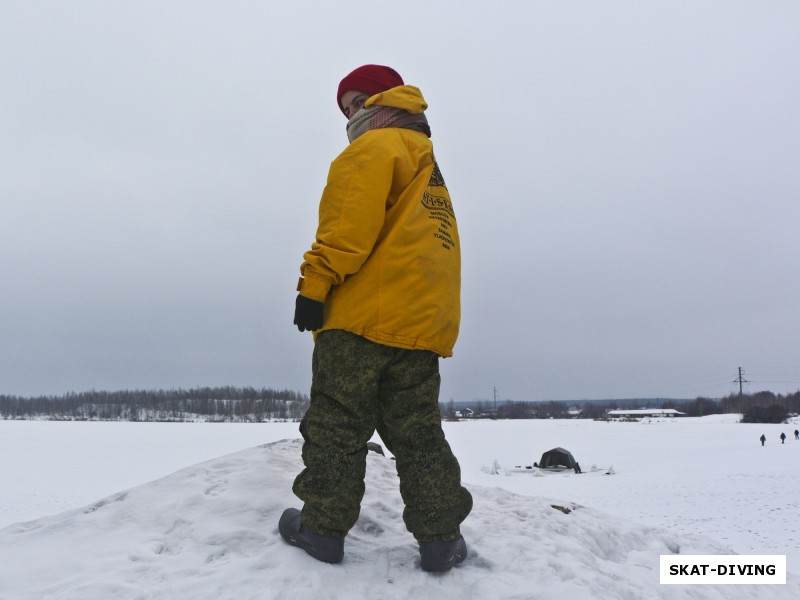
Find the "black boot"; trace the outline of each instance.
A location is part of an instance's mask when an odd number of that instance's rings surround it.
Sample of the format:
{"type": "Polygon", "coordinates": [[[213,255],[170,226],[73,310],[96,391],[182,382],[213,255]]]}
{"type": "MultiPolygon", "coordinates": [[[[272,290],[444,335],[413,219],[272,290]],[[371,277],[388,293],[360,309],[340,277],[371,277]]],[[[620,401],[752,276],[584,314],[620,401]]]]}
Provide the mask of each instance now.
{"type": "Polygon", "coordinates": [[[448,571],[456,564],[463,562],[467,554],[467,548],[463,536],[460,536],[458,540],[450,541],[420,541],[419,544],[421,560],[421,567],[424,571],[435,572],[448,571]]]}
{"type": "Polygon", "coordinates": [[[283,513],[279,521],[279,532],[283,539],[291,545],[301,548],[312,557],[323,562],[335,564],[341,562],[343,555],[344,537],[328,536],[314,533],[305,528],[300,519],[300,511],[293,508],[288,508],[283,513]]]}

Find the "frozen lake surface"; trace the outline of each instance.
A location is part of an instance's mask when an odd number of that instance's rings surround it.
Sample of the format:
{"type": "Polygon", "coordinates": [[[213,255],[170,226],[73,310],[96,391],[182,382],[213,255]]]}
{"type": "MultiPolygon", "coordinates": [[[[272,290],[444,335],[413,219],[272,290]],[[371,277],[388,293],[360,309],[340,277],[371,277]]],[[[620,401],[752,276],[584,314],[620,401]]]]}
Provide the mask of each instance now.
{"type": "MultiPolygon", "coordinates": [[[[468,565],[503,572],[509,587],[495,589],[499,598],[545,598],[556,597],[570,583],[586,598],[622,598],[646,592],[653,597],[692,598],[684,585],[649,588],[653,568],[657,582],[657,556],[672,547],[699,548],[701,553],[785,554],[792,580],[773,596],[799,590],[795,574],[800,573],[800,476],[800,444],[791,433],[798,426],[737,424],[738,415],[697,418],[654,420],[637,423],[610,423],[576,420],[468,421],[445,423],[445,432],[462,466],[462,478],[476,497],[476,508],[464,525],[472,553],[458,575],[470,579],[468,565]],[[559,446],[569,449],[582,466],[585,474],[506,474],[514,465],[531,465],[546,450],[559,446]],[[538,581],[539,596],[525,591],[525,571],[554,553],[571,556],[569,564],[584,578],[558,571],[538,581]],[[628,581],[598,566],[597,550],[583,559],[580,553],[601,544],[595,537],[616,539],[629,552],[612,560],[628,581]],[[575,508],[574,532],[542,529],[553,518],[548,511],[550,501],[575,508]],[[499,560],[517,542],[528,567],[499,560]],[[504,542],[490,536],[496,528],[508,529],[504,542]],[[763,448],[758,439],[763,432],[769,440],[763,448]],[[789,436],[784,445],[778,438],[782,430],[789,436]],[[614,475],[602,474],[613,465],[614,475]],[[573,542],[582,550],[568,549],[573,542]]],[[[289,488],[300,466],[297,441],[263,449],[254,447],[280,440],[299,440],[296,423],[232,424],[0,422],[0,529],[0,559],[12,560],[28,548],[33,556],[48,547],[56,552],[74,543],[76,532],[92,533],[84,552],[111,556],[124,545],[109,537],[119,526],[92,513],[92,523],[80,509],[138,485],[145,496],[157,485],[167,489],[167,505],[192,504],[186,497],[198,470],[215,471],[197,463],[238,461],[227,476],[218,478],[208,489],[224,489],[232,478],[265,477],[227,497],[231,507],[257,506],[260,499],[275,510],[298,503],[289,488]]],[[[407,585],[394,585],[386,597],[409,596],[418,582],[407,534],[398,518],[403,509],[398,497],[387,500],[396,486],[391,463],[372,455],[362,518],[397,536],[397,546],[406,552],[391,580],[407,579],[407,585]],[[370,489],[388,485],[380,499],[370,500],[370,489]]],[[[76,579],[74,564],[63,574],[72,584],[57,579],[32,593],[0,598],[10,600],[33,598],[74,598],[64,590],[82,590],[85,599],[108,597],[155,597],[115,588],[113,581],[132,577],[117,562],[108,571],[118,575],[102,585],[76,579]]],[[[164,500],[152,504],[152,512],[135,503],[133,493],[126,502],[116,502],[117,519],[137,514],[142,521],[129,534],[160,526],[152,521],[164,500]]],[[[379,552],[386,544],[359,539],[355,531],[347,540],[355,555],[346,569],[357,569],[358,557],[379,552]]],[[[756,586],[713,586],[712,598],[757,598],[756,586]]],[[[272,531],[277,517],[265,509],[253,508],[258,519],[269,525],[253,550],[275,543],[272,531]]],[[[282,556],[288,550],[289,567],[307,567],[303,553],[279,545],[273,549],[282,556]]],[[[453,597],[478,598],[475,580],[453,588],[453,597]]],[[[371,570],[365,581],[386,583],[392,560],[379,571],[371,570]]],[[[178,546],[204,547],[187,532],[178,546]]],[[[172,575],[174,590],[188,590],[188,580],[172,575]]],[[[606,561],[619,550],[605,548],[600,551],[606,561]]],[[[284,597],[279,594],[248,596],[244,587],[238,597],[284,597]]],[[[359,592],[344,586],[341,597],[359,592]]]]}

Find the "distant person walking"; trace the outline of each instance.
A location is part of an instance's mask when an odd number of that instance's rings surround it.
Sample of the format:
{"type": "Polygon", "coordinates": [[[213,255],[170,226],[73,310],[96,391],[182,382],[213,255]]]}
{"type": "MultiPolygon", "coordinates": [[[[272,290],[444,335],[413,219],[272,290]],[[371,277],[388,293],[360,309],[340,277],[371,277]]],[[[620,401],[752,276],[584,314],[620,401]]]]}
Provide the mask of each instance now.
{"type": "Polygon", "coordinates": [[[780,435],[781,442],[782,444],[785,443],[786,436],[785,433],[782,432],[780,435]]]}
{"type": "Polygon", "coordinates": [[[766,437],[763,433],[761,437],[760,438],[760,439],[762,446],[764,446],[766,441],[766,437]]]}
{"type": "Polygon", "coordinates": [[[795,438],[796,440],[800,440],[800,431],[798,431],[797,428],[794,432],[795,438]]]}

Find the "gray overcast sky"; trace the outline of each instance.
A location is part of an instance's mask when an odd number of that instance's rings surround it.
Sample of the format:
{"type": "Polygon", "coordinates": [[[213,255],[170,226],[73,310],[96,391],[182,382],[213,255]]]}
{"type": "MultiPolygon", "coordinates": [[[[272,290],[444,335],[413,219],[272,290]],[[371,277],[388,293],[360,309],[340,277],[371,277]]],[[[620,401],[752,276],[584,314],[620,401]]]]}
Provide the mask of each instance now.
{"type": "Polygon", "coordinates": [[[737,366],[744,367],[749,391],[797,392],[800,385],[800,4],[794,0],[576,1],[411,1],[395,4],[342,1],[6,1],[0,14],[0,394],[34,395],[105,389],[248,385],[308,391],[312,340],[292,327],[295,288],[303,253],[314,238],[317,206],[330,162],[346,146],[345,121],[335,104],[335,89],[345,73],[366,62],[392,65],[427,98],[435,148],[456,209],[463,246],[463,320],[454,358],[443,361],[442,400],[488,399],[497,385],[499,398],[522,400],[720,396],[733,392],[737,366]]]}

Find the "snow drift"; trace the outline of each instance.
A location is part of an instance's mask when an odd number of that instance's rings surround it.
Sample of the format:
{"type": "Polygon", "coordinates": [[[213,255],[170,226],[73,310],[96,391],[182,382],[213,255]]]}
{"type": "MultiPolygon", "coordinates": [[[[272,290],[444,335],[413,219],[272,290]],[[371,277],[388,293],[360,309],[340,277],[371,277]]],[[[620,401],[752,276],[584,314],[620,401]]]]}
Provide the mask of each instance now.
{"type": "Polygon", "coordinates": [[[497,488],[470,486],[476,506],[462,528],[470,549],[466,562],[448,573],[437,575],[420,572],[417,545],[401,523],[402,505],[393,460],[369,452],[366,491],[360,519],[346,540],[344,563],[328,566],[283,543],[277,533],[277,521],[284,507],[300,505],[291,492],[291,484],[300,467],[300,440],[284,440],[195,465],[156,481],[111,496],[83,508],[0,529],[0,600],[107,600],[111,599],[218,600],[405,598],[581,599],[754,599],[768,596],[774,600],[800,597],[800,582],[791,574],[787,586],[660,586],[658,570],[660,554],[729,554],[727,547],[705,537],[674,534],[663,529],[644,527],[567,501],[517,495],[497,488]]]}

